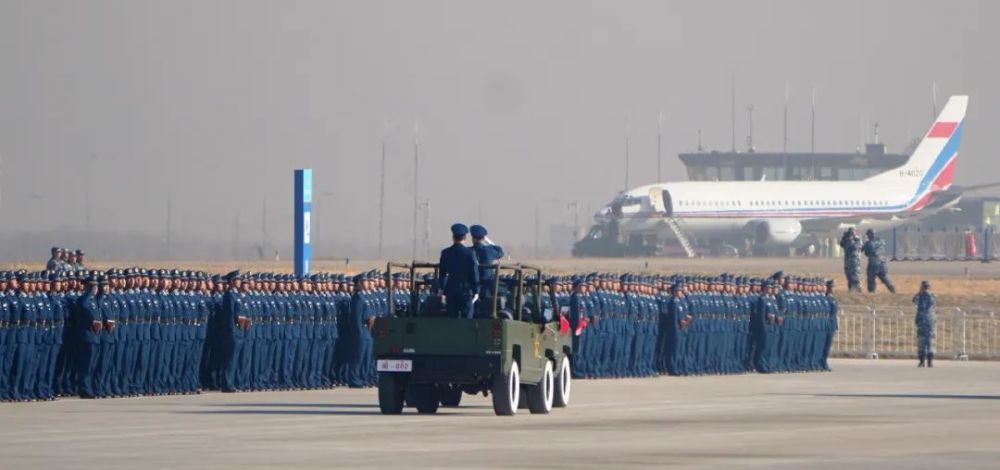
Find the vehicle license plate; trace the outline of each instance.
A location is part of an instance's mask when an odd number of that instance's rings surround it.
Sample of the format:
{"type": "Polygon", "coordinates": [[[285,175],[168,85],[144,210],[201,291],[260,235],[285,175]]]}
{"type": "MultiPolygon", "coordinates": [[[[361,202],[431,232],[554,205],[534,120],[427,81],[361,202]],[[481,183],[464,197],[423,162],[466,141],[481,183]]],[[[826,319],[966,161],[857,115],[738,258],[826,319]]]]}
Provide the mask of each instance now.
{"type": "Polygon", "coordinates": [[[386,359],[377,361],[377,372],[412,372],[412,360],[391,360],[386,359]]]}

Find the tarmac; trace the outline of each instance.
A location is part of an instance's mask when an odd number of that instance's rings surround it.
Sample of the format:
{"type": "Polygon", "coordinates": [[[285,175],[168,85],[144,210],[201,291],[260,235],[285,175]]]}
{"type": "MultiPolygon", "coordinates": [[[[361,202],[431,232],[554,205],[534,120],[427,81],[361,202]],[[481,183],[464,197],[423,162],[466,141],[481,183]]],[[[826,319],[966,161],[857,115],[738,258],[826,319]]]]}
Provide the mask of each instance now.
{"type": "Polygon", "coordinates": [[[792,374],[686,377],[574,381],[571,406],[546,415],[494,416],[488,398],[466,396],[460,409],[443,409],[436,415],[419,415],[409,409],[401,416],[380,416],[374,389],[246,393],[91,400],[69,399],[42,403],[0,404],[0,468],[119,469],[196,468],[628,468],[663,467],[692,468],[997,468],[1000,450],[1000,363],[939,361],[934,369],[917,369],[914,361],[833,360],[833,372],[792,374]]]}

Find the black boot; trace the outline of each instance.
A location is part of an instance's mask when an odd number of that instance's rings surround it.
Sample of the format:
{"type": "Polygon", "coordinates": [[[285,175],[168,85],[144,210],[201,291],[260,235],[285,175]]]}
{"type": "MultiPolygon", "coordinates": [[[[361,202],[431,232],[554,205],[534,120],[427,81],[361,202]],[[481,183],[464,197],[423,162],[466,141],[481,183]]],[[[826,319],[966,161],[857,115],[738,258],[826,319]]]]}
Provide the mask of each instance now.
{"type": "Polygon", "coordinates": [[[921,355],[918,355],[919,361],[918,368],[922,368],[925,367],[925,357],[923,354],[919,354],[921,355]]]}
{"type": "Polygon", "coordinates": [[[933,367],[933,363],[934,355],[933,353],[928,353],[927,358],[927,367],[933,367]]]}

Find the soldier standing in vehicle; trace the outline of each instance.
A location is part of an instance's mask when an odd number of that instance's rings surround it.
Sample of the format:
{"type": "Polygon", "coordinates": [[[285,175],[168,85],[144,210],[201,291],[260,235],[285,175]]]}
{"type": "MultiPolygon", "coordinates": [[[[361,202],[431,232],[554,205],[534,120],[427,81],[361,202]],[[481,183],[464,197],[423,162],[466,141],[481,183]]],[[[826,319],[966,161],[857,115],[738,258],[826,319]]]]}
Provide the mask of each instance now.
{"type": "Polygon", "coordinates": [[[866,233],[867,240],[863,246],[863,252],[868,258],[867,273],[867,289],[869,293],[874,293],[876,289],[876,277],[881,280],[888,290],[892,293],[896,292],[895,288],[888,274],[888,262],[885,255],[885,242],[875,234],[874,229],[868,229],[866,233]]]}
{"type": "Polygon", "coordinates": [[[936,317],[935,310],[936,298],[934,294],[930,292],[930,284],[927,280],[921,282],[920,292],[913,297],[912,302],[916,305],[917,309],[915,320],[917,339],[918,358],[919,362],[918,367],[924,367],[926,362],[926,367],[933,367],[933,362],[935,351],[935,344],[934,346],[936,317]]]}
{"type": "Polygon", "coordinates": [[[861,258],[863,243],[857,235],[855,228],[851,227],[842,237],[839,243],[844,252],[844,265],[845,275],[847,279],[849,291],[856,292],[861,292],[860,278],[861,274],[861,258]]]}
{"type": "Polygon", "coordinates": [[[476,256],[472,250],[463,244],[469,232],[469,228],[463,224],[457,223],[451,226],[453,244],[441,252],[439,267],[439,275],[443,294],[446,300],[446,309],[448,316],[458,318],[473,318],[473,305],[477,299],[480,286],[479,277],[479,268],[476,256]]]}
{"type": "Polygon", "coordinates": [[[484,299],[484,302],[497,294],[493,292],[494,278],[496,273],[494,268],[505,255],[503,248],[492,242],[488,237],[488,231],[483,225],[473,225],[469,228],[473,243],[472,249],[479,265],[479,275],[482,292],[479,292],[484,299]]]}

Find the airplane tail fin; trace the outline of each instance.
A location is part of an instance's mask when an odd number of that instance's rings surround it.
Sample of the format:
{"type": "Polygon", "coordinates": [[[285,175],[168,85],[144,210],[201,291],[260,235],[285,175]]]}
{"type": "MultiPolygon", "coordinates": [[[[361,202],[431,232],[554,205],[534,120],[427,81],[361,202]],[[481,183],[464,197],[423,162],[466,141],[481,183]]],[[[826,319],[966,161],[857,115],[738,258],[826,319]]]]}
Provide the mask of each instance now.
{"type": "Polygon", "coordinates": [[[865,181],[871,182],[913,185],[915,199],[919,199],[927,194],[947,189],[951,186],[959,148],[969,96],[957,95],[950,98],[927,133],[904,165],[898,168],[872,176],[865,181]]]}

